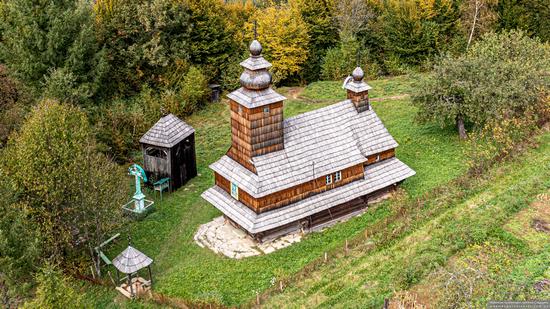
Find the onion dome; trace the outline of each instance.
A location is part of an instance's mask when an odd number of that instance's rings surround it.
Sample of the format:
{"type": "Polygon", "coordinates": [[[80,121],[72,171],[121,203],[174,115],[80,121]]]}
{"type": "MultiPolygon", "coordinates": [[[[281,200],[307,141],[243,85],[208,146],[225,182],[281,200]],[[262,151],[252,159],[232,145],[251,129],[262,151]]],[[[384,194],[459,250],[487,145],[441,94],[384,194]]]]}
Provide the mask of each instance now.
{"type": "Polygon", "coordinates": [[[250,54],[253,56],[260,56],[262,51],[262,47],[260,43],[256,39],[252,41],[249,47],[250,54]]]}
{"type": "Polygon", "coordinates": [[[371,88],[368,84],[363,81],[364,75],[364,71],[358,66],[353,70],[352,75],[352,76],[348,78],[343,86],[343,88],[353,92],[358,93],[364,92],[370,90],[371,88]]]}
{"type": "Polygon", "coordinates": [[[285,100],[285,97],[275,92],[271,87],[272,77],[268,70],[272,65],[261,55],[262,49],[260,42],[254,39],[249,46],[250,57],[239,64],[245,69],[240,76],[240,83],[242,87],[228,94],[228,98],[248,108],[254,108],[285,100]]]}
{"type": "Polygon", "coordinates": [[[352,74],[354,81],[358,81],[356,82],[362,81],[363,77],[364,79],[364,74],[363,70],[359,67],[357,67],[353,70],[352,74]]]}
{"type": "Polygon", "coordinates": [[[241,86],[247,89],[254,90],[260,90],[268,88],[270,86],[272,79],[271,74],[266,70],[272,65],[268,62],[261,56],[262,48],[261,44],[257,40],[253,40],[250,45],[249,49],[251,57],[246,60],[241,64],[245,69],[243,73],[241,74],[240,79],[241,86]]]}

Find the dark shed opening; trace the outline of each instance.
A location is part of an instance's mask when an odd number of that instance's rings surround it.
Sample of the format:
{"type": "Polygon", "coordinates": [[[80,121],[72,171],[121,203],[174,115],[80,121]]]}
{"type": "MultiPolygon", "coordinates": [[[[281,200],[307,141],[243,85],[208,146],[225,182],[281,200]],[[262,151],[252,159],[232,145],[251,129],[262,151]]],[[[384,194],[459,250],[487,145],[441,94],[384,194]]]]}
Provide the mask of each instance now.
{"type": "Polygon", "coordinates": [[[194,128],[172,114],[168,114],[160,119],[140,140],[142,147],[144,167],[148,177],[152,179],[151,184],[163,178],[170,178],[170,189],[175,190],[182,186],[190,179],[197,175],[197,169],[196,165],[194,128]]]}

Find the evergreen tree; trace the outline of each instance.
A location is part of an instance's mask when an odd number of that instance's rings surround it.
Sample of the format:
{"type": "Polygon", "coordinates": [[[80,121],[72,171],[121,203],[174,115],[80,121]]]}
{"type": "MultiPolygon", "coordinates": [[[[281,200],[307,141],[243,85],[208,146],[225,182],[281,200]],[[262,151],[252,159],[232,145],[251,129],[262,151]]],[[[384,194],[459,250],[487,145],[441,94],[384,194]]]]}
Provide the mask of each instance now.
{"type": "Polygon", "coordinates": [[[521,29],[531,36],[536,36],[545,41],[550,41],[550,6],[547,0],[502,0],[498,2],[499,28],[502,29],[521,29]]]}
{"type": "Polygon", "coordinates": [[[380,22],[382,23],[382,34],[384,41],[384,48],[387,53],[385,61],[388,68],[392,72],[392,67],[407,66],[417,66],[426,60],[451,47],[452,38],[459,33],[458,24],[460,11],[455,1],[444,0],[440,1],[418,0],[385,0],[380,22]]]}
{"type": "Polygon", "coordinates": [[[104,52],[99,47],[96,41],[93,26],[93,18],[90,5],[83,1],[61,0],[52,1],[42,0],[12,0],[4,3],[2,10],[0,49],[0,56],[13,74],[32,90],[35,96],[40,96],[49,83],[54,83],[57,88],[55,94],[63,99],[83,104],[98,95],[99,91],[107,70],[104,52]],[[66,84],[59,81],[70,81],[66,84]]]}
{"type": "Polygon", "coordinates": [[[295,3],[300,13],[302,18],[307,25],[307,31],[310,39],[308,47],[308,58],[306,62],[303,66],[303,71],[301,74],[305,80],[309,82],[318,80],[321,73],[321,65],[324,57],[329,49],[334,47],[338,44],[339,34],[335,16],[334,15],[335,5],[333,0],[296,0],[295,3]]]}
{"type": "Polygon", "coordinates": [[[97,34],[101,43],[105,46],[109,64],[111,70],[109,74],[109,92],[113,95],[120,94],[124,96],[132,95],[140,91],[143,85],[148,84],[158,87],[162,82],[162,75],[178,61],[186,61],[190,59],[189,48],[192,25],[191,25],[188,5],[184,3],[170,0],[156,0],[150,1],[131,0],[127,1],[97,1],[94,8],[97,13],[97,34]]]}

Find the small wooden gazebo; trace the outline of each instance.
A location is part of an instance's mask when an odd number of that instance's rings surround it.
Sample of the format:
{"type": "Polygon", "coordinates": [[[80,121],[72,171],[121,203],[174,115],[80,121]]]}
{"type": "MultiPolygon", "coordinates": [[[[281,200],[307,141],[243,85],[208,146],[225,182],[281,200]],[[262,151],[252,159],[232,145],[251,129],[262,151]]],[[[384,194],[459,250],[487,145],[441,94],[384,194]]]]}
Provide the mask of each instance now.
{"type": "Polygon", "coordinates": [[[121,279],[125,282],[115,288],[126,297],[132,299],[136,297],[136,296],[150,291],[153,282],[152,278],[151,267],[153,260],[138,250],[132,247],[129,242],[128,247],[113,260],[112,263],[117,270],[117,284],[121,282],[120,273],[126,274],[126,277],[121,279]],[[138,276],[138,272],[147,267],[149,279],[148,281],[138,276]]]}
{"type": "Polygon", "coordinates": [[[142,147],[144,163],[144,168],[147,174],[147,177],[152,179],[152,183],[168,178],[170,179],[170,190],[175,190],[183,185],[189,180],[197,175],[197,169],[196,165],[194,128],[172,114],[169,114],[164,116],[151,128],[144,134],[140,140],[142,147]]]}

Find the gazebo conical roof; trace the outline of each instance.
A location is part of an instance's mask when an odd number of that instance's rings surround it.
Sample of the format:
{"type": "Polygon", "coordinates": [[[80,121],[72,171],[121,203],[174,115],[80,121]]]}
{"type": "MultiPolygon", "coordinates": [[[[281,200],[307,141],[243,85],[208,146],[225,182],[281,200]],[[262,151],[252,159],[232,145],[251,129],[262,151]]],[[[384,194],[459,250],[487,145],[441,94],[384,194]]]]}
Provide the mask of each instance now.
{"type": "Polygon", "coordinates": [[[170,148],[189,136],[190,135],[195,132],[194,128],[189,125],[174,115],[169,113],[168,115],[164,116],[140,138],[140,143],[153,145],[156,146],[170,148]]]}
{"type": "Polygon", "coordinates": [[[125,250],[116,257],[114,259],[112,263],[120,272],[127,274],[133,273],[150,265],[154,261],[143,253],[129,245],[125,250]]]}

